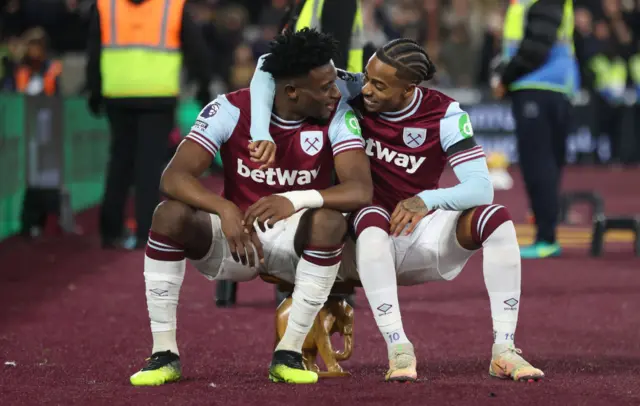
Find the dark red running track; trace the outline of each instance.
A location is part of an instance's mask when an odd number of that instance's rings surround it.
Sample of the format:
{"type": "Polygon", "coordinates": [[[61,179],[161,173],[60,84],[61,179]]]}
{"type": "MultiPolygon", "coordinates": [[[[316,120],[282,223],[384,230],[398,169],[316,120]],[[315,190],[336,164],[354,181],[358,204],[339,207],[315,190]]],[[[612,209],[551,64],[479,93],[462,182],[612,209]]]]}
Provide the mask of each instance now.
{"type": "MultiPolygon", "coordinates": [[[[0,245],[0,405],[286,405],[354,405],[355,401],[376,405],[640,405],[640,261],[632,257],[630,246],[593,261],[582,251],[570,251],[562,259],[528,262],[523,264],[523,298],[517,342],[528,359],[545,370],[549,379],[536,385],[492,380],[487,374],[491,343],[490,315],[478,255],[455,282],[401,289],[405,328],[415,342],[420,359],[419,372],[423,382],[412,385],[393,385],[381,383],[386,364],[385,347],[360,291],[354,356],[342,365],[354,374],[351,378],[322,381],[316,386],[298,387],[269,384],[265,376],[273,339],[273,288],[259,281],[241,286],[238,308],[221,310],[213,306],[214,285],[189,270],[181,295],[179,334],[185,381],[159,388],[132,388],[128,382],[129,375],[141,366],[151,347],[144,296],[141,253],[117,253],[100,251],[96,236],[83,237],[62,237],[31,244],[14,239],[0,245]]],[[[607,199],[607,210],[614,212],[640,211],[640,196],[636,187],[640,171],[617,172],[591,169],[571,170],[565,182],[571,188],[595,186],[607,199]]],[[[518,180],[515,190],[498,194],[496,201],[509,205],[518,221],[524,220],[526,206],[518,180]]],[[[86,213],[82,221],[90,231],[96,213],[86,213]]]]}

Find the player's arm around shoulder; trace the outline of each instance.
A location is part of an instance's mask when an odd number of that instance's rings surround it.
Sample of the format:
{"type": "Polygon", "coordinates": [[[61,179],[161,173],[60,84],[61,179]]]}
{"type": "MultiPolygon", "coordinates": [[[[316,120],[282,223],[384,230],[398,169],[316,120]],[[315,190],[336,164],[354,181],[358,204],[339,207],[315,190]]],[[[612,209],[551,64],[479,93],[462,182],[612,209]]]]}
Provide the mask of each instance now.
{"type": "Polygon", "coordinates": [[[324,206],[345,212],[357,210],[371,203],[373,192],[373,185],[371,176],[369,159],[365,152],[361,129],[356,115],[344,98],[338,105],[338,109],[329,127],[329,136],[334,158],[334,163],[337,176],[339,180],[339,184],[320,192],[323,198],[324,206]]]}
{"type": "MultiPolygon", "coordinates": [[[[250,84],[251,104],[251,118],[250,133],[252,140],[249,146],[251,160],[262,164],[260,170],[274,166],[277,149],[269,130],[270,117],[275,95],[275,81],[271,74],[262,70],[263,63],[268,54],[260,56],[250,84]]],[[[337,84],[343,99],[349,100],[358,95],[361,91],[364,75],[360,73],[351,73],[337,68],[337,84]]]]}
{"type": "Polygon", "coordinates": [[[336,69],[338,79],[336,83],[341,93],[343,99],[350,100],[359,95],[362,89],[364,80],[364,73],[355,73],[349,72],[345,70],[340,69],[336,69]]]}
{"type": "Polygon", "coordinates": [[[277,149],[269,130],[271,111],[272,111],[275,94],[275,82],[271,74],[262,70],[265,57],[269,54],[265,54],[259,58],[250,85],[251,111],[251,118],[250,133],[252,141],[249,145],[250,157],[251,161],[261,163],[261,170],[265,169],[274,165],[277,149]]]}

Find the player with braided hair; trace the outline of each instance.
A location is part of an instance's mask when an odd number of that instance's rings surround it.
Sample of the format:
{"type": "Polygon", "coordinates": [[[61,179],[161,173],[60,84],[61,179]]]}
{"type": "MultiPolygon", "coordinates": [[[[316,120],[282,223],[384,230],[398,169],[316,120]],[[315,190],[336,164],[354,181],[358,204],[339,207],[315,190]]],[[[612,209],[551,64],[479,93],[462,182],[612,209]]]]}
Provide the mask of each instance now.
{"type": "MultiPolygon", "coordinates": [[[[453,279],[459,274],[471,256],[482,248],[484,281],[489,294],[494,339],[489,373],[495,377],[517,380],[539,380],[545,375],[525,360],[514,344],[521,292],[521,261],[514,225],[506,208],[493,203],[493,191],[482,147],[476,144],[468,114],[461,109],[459,103],[442,93],[420,85],[434,76],[436,69],[425,50],[412,40],[402,38],[392,41],[379,49],[369,61],[364,73],[339,72],[341,91],[359,115],[374,184],[373,205],[352,213],[351,224],[356,240],[356,272],[339,272],[338,279],[360,279],[379,329],[387,343],[389,360],[388,381],[413,381],[417,379],[415,351],[404,331],[398,303],[397,286],[453,279]],[[438,184],[447,160],[461,183],[449,188],[439,188],[438,184]]],[[[257,70],[252,81],[252,136],[267,139],[264,111],[270,105],[260,94],[271,78],[257,70]]]]}
{"type": "Polygon", "coordinates": [[[417,43],[411,39],[402,38],[390,42],[381,48],[376,53],[376,57],[385,63],[397,69],[397,76],[408,81],[420,83],[432,79],[436,71],[435,65],[433,64],[425,50],[417,43]]]}

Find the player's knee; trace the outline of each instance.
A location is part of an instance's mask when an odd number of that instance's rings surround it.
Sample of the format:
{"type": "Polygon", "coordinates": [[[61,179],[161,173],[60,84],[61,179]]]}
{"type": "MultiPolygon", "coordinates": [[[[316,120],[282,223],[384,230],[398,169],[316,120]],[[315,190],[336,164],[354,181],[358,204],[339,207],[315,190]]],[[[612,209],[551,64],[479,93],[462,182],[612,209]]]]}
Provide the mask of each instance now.
{"type": "Polygon", "coordinates": [[[308,243],[314,245],[332,245],[341,243],[343,241],[347,231],[347,222],[345,218],[340,212],[329,209],[318,209],[313,212],[310,221],[309,239],[308,243]]]}
{"type": "MultiPolygon", "coordinates": [[[[388,263],[389,257],[393,262],[393,250],[392,243],[387,231],[375,226],[371,226],[366,228],[360,232],[356,242],[356,255],[358,263],[359,263],[366,259],[370,263],[388,263]]],[[[369,270],[358,267],[358,274],[362,271],[366,272],[369,270]]]]}
{"type": "Polygon", "coordinates": [[[184,243],[186,239],[189,227],[193,220],[196,211],[184,203],[174,200],[168,200],[160,203],[156,208],[153,215],[152,224],[152,230],[157,233],[161,234],[176,241],[184,243]]]}
{"type": "Polygon", "coordinates": [[[388,235],[390,227],[390,214],[384,209],[377,206],[371,206],[363,209],[356,213],[352,220],[353,231],[357,239],[363,231],[371,227],[380,229],[387,233],[388,235]]]}

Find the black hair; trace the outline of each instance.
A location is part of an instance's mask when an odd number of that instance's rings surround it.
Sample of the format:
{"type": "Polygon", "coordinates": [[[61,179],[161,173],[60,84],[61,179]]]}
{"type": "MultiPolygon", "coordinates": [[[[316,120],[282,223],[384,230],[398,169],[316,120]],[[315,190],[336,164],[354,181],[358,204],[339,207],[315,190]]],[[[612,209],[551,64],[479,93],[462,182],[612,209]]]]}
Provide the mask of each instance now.
{"type": "Polygon", "coordinates": [[[412,82],[418,83],[432,79],[436,71],[436,67],[429,57],[425,50],[416,42],[407,38],[402,38],[391,41],[376,51],[376,55],[382,62],[392,66],[397,69],[397,76],[402,79],[408,80],[412,82]]]}
{"type": "Polygon", "coordinates": [[[305,28],[296,32],[288,31],[277,36],[270,44],[270,54],[266,56],[262,66],[262,70],[271,74],[276,79],[288,79],[308,74],[311,70],[327,64],[338,54],[338,42],[331,35],[322,33],[314,29],[305,28]]]}

